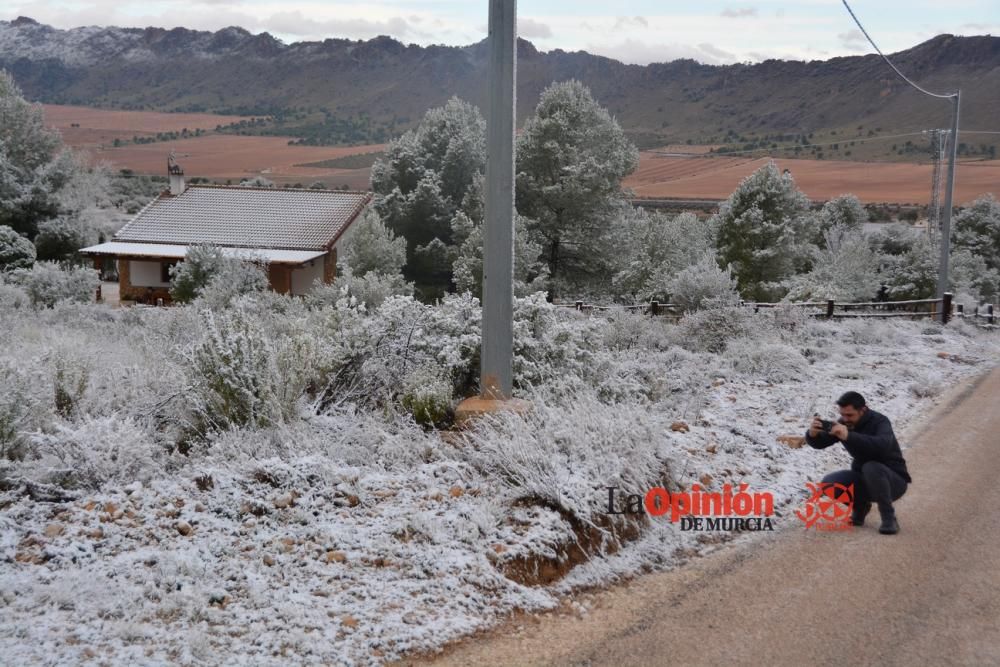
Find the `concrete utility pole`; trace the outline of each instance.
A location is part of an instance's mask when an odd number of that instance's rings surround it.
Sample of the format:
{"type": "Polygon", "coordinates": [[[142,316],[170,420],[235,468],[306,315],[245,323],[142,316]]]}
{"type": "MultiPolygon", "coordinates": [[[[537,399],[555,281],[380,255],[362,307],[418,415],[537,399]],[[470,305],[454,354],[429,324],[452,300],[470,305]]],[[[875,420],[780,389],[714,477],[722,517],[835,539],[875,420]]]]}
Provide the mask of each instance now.
{"type": "Polygon", "coordinates": [[[512,303],[514,220],[514,163],[516,55],[516,0],[490,0],[489,19],[489,59],[488,156],[486,172],[482,330],[480,397],[491,399],[510,399],[512,390],[512,358],[513,354],[512,303]]]}
{"type": "Polygon", "coordinates": [[[959,140],[959,120],[961,91],[959,89],[953,96],[953,111],[948,154],[949,158],[943,215],[941,219],[941,230],[939,268],[939,278],[937,287],[936,298],[943,299],[944,295],[949,289],[949,278],[950,240],[956,160],[959,140]]]}
{"type": "Polygon", "coordinates": [[[486,191],[484,233],[484,257],[480,394],[461,401],[455,411],[455,422],[461,426],[486,414],[502,412],[526,413],[532,406],[525,400],[512,398],[513,372],[513,312],[515,117],[516,51],[517,43],[516,20],[516,0],[489,0],[489,61],[488,156],[486,170],[486,191]]]}

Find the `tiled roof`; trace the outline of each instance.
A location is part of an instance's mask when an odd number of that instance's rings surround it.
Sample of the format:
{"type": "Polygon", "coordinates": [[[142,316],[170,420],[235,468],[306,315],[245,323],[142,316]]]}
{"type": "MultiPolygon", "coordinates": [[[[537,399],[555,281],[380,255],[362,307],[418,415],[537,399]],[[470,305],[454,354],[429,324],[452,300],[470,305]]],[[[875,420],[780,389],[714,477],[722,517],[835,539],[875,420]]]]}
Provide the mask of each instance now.
{"type": "Polygon", "coordinates": [[[189,244],[206,243],[223,246],[297,250],[321,250],[329,246],[356,217],[370,200],[371,195],[367,193],[342,191],[193,185],[177,196],[161,195],[139,213],[114,236],[114,241],[170,244],[189,244]]]}
{"type": "MultiPolygon", "coordinates": [[[[163,259],[184,259],[190,246],[173,244],[133,243],[112,241],[81,249],[80,252],[85,254],[133,257],[147,257],[163,259]]],[[[223,256],[254,260],[258,259],[271,264],[283,264],[300,265],[323,256],[324,251],[284,250],[220,247],[223,256]]]]}

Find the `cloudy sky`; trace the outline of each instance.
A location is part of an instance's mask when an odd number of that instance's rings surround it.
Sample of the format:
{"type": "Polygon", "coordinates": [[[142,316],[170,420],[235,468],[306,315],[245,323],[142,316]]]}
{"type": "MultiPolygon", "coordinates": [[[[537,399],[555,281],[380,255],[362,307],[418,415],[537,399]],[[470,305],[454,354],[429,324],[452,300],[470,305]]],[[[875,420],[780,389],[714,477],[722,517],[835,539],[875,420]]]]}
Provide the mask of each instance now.
{"type": "MultiPolygon", "coordinates": [[[[839,0],[749,0],[745,2],[710,0],[683,2],[668,0],[519,0],[520,34],[541,49],[585,50],[639,64],[688,57],[711,64],[767,59],[822,59],[871,51],[839,0]]],[[[385,33],[407,43],[465,45],[485,37],[487,0],[368,0],[364,2],[273,0],[1,0],[0,20],[26,16],[62,28],[90,25],[183,27],[212,30],[236,24],[254,32],[267,31],[286,42],[339,37],[365,39],[385,33]]],[[[938,34],[1000,34],[1000,2],[992,0],[853,0],[852,6],[882,49],[889,52],[905,49],[938,34]]]]}

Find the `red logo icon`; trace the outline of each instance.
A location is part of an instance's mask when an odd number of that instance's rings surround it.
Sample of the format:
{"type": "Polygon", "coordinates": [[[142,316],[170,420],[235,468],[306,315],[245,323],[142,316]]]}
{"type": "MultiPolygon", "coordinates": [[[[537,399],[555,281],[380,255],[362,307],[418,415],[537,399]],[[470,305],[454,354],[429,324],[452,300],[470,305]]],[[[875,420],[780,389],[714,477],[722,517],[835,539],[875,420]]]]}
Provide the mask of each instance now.
{"type": "Polygon", "coordinates": [[[850,519],[853,506],[854,484],[845,485],[829,482],[807,482],[806,485],[810,493],[804,508],[795,512],[796,516],[804,522],[805,528],[814,528],[818,530],[848,530],[852,528],[850,519]]]}

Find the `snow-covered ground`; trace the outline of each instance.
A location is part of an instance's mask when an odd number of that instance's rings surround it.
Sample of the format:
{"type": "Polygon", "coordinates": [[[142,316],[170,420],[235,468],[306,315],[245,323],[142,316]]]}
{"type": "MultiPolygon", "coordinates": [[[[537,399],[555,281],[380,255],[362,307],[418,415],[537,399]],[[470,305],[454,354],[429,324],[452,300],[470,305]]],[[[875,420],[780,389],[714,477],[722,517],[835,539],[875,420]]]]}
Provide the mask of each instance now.
{"type": "Polygon", "coordinates": [[[434,308],[396,297],[369,314],[344,304],[308,306],[266,295],[244,299],[222,314],[199,314],[196,307],[138,310],[69,306],[47,311],[9,310],[0,314],[1,425],[14,424],[19,435],[0,442],[0,661],[9,664],[77,664],[92,658],[105,664],[376,664],[412,650],[427,650],[494,623],[512,610],[554,609],[570,594],[651,569],[671,567],[718,544],[660,518],[614,554],[598,555],[548,586],[525,586],[503,576],[504,565],[530,554],[551,554],[574,536],[574,524],[600,522],[610,485],[641,492],[663,479],[673,486],[739,484],[775,493],[778,528],[796,527],[792,511],[806,496],[805,483],[850,462],[843,449],[789,449],[776,436],[802,433],[813,411],[832,416],[837,395],[857,389],[901,431],[944,387],[991,367],[1000,357],[1000,335],[958,322],[813,321],[785,311],[755,315],[734,308],[699,314],[676,326],[633,315],[590,316],[550,307],[540,298],[518,300],[516,320],[517,379],[534,410],[482,425],[468,434],[422,428],[399,404],[400,387],[412,386],[413,368],[442,367],[456,387],[477,367],[478,303],[457,296],[434,308]],[[229,417],[212,419],[207,411],[225,408],[229,417]],[[286,407],[270,408],[253,402],[259,397],[286,407]],[[241,401],[250,407],[251,418],[232,407],[241,401]]]}

